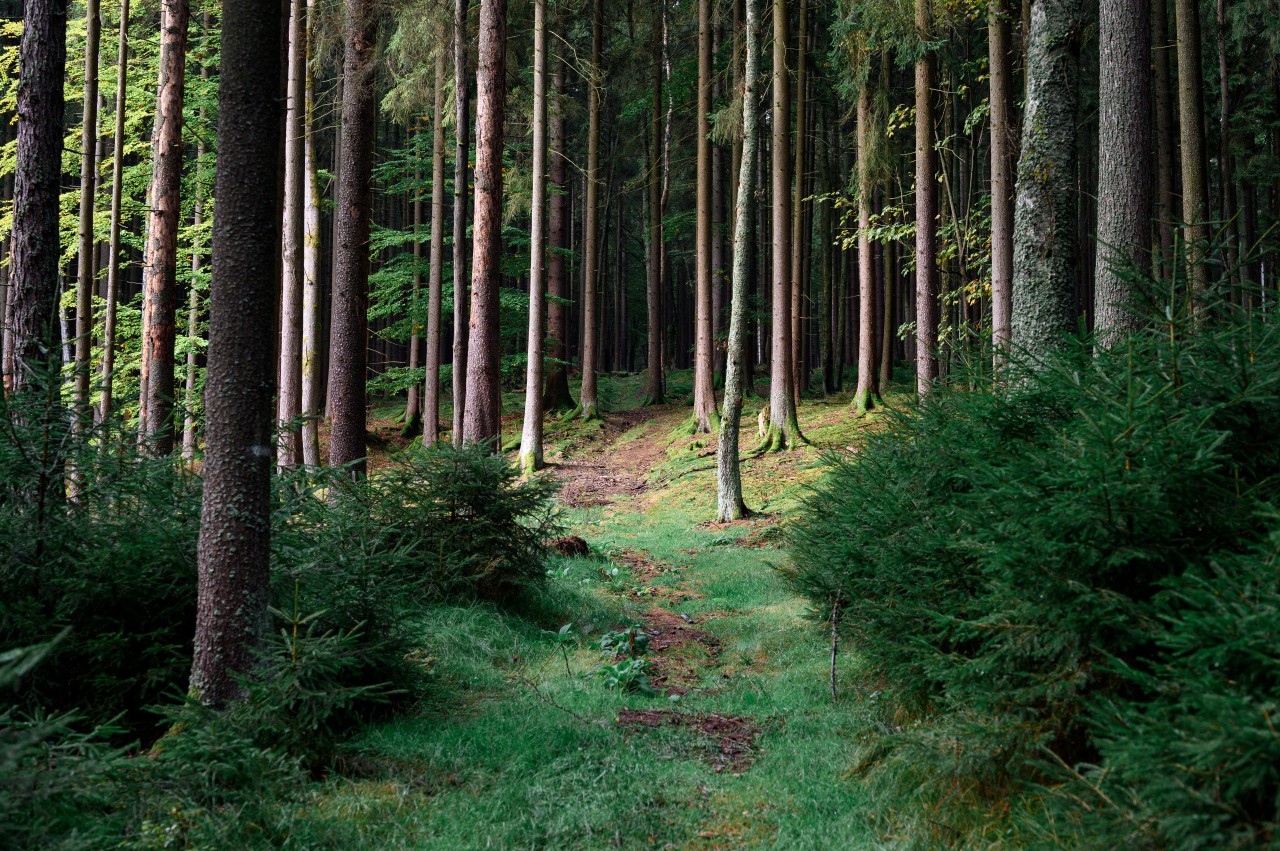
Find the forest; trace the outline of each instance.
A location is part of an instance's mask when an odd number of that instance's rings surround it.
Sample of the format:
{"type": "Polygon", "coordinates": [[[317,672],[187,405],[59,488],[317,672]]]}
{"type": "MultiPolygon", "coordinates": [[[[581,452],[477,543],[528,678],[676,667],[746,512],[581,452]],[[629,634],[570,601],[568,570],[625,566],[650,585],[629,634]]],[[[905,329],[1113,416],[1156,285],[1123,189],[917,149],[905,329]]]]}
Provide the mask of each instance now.
{"type": "Polygon", "coordinates": [[[1280,27],[1277,0],[0,0],[0,849],[814,848],[1280,848],[1280,27]]]}

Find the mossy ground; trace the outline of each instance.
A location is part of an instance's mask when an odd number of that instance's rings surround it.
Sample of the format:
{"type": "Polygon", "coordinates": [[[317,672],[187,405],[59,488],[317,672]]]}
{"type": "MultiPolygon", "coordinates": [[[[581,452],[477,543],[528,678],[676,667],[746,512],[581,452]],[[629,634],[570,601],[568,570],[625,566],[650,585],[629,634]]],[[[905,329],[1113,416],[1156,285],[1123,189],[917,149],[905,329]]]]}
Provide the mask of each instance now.
{"type": "MultiPolygon", "coordinates": [[[[744,494],[756,517],[727,526],[710,523],[715,515],[714,436],[682,434],[688,408],[668,405],[639,410],[644,376],[617,376],[601,381],[607,411],[602,422],[549,422],[544,475],[601,477],[581,506],[562,510],[567,529],[590,543],[589,557],[557,559],[548,586],[519,613],[482,606],[432,608],[421,613],[421,653],[434,678],[431,697],[413,714],[366,729],[347,745],[343,771],[311,790],[301,817],[310,833],[337,847],[418,848],[754,848],[870,847],[878,844],[868,785],[849,775],[859,741],[874,732],[876,716],[851,653],[840,656],[839,698],[829,696],[829,640],[772,568],[784,560],[780,533],[807,487],[823,476],[825,453],[856,453],[862,429],[874,428],[880,416],[852,417],[848,394],[806,401],[800,408],[800,427],[811,445],[789,452],[753,456],[759,400],[748,400],[742,437],[744,494]],[[653,696],[607,689],[596,672],[602,632],[630,624],[688,624],[687,631],[651,654],[650,675],[669,694],[653,696]],[[756,729],[745,762],[725,762],[722,744],[696,725],[621,726],[618,715],[626,708],[726,717],[756,729]],[[569,673],[553,633],[569,622],[576,637],[567,647],[569,673]]],[[[512,398],[504,430],[518,428],[518,399],[512,398]]]]}

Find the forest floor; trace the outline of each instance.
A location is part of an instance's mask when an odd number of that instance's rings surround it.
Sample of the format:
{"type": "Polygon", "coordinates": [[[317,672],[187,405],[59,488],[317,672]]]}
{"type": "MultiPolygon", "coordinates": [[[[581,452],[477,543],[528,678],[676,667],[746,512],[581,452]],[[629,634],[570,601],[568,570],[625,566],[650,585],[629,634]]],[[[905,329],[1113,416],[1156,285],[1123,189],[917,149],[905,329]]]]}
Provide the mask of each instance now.
{"type": "MultiPolygon", "coordinates": [[[[588,556],[556,558],[547,589],[518,614],[485,605],[432,607],[421,617],[422,652],[433,673],[432,699],[414,712],[366,729],[347,747],[346,771],[315,789],[308,815],[367,848],[869,848],[884,841],[868,811],[872,791],[853,774],[858,743],[876,734],[874,686],[862,681],[854,655],[840,654],[837,699],[829,694],[830,637],[774,570],[787,559],[781,541],[808,488],[822,477],[830,453],[852,453],[878,417],[853,418],[847,395],[806,401],[799,412],[802,429],[813,445],[785,453],[743,458],[744,490],[753,518],[729,525],[715,524],[714,437],[683,434],[688,407],[634,408],[638,377],[610,379],[614,408],[601,422],[560,424],[548,429],[549,472],[563,481],[560,502],[565,531],[588,542],[588,556]],[[647,674],[657,695],[608,687],[601,669],[613,660],[599,649],[602,636],[637,625],[649,635],[647,674]]],[[[744,415],[743,451],[754,448],[759,400],[751,400],[744,415]]]]}

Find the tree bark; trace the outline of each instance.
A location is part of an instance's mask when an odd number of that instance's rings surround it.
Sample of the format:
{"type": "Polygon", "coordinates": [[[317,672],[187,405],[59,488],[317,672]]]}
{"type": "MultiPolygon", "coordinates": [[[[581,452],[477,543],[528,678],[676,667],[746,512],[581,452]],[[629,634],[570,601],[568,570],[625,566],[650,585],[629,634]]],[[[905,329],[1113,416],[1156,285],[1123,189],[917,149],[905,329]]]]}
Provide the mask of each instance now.
{"type": "Polygon", "coordinates": [[[63,78],[66,59],[67,4],[61,0],[25,0],[23,33],[20,45],[17,103],[17,135],[10,262],[11,299],[8,330],[13,361],[12,390],[41,390],[44,381],[57,381],[58,358],[55,301],[58,293],[59,259],[59,203],[64,110],[63,78]]]}
{"type": "MultiPolygon", "coordinates": [[[[429,256],[428,315],[425,345],[425,394],[422,416],[424,421],[423,445],[430,446],[439,442],[440,388],[440,370],[442,346],[442,325],[445,185],[444,82],[446,70],[444,51],[437,52],[435,73],[433,115],[431,226],[429,256]]],[[[415,200],[415,229],[421,225],[421,199],[415,200]]]]}
{"type": "Polygon", "coordinates": [[[81,146],[81,175],[78,238],[74,403],[74,423],[81,432],[91,426],[90,395],[90,375],[92,366],[93,300],[95,279],[94,222],[96,163],[98,88],[98,60],[101,24],[98,0],[86,0],[86,35],[81,146]]]}
{"type": "Polygon", "coordinates": [[[545,246],[547,162],[547,95],[546,0],[535,0],[532,141],[532,169],[530,243],[529,311],[527,347],[527,368],[524,418],[519,458],[522,472],[528,476],[543,467],[543,400],[545,317],[545,246]]]}
{"type": "Polygon", "coordinates": [[[696,131],[697,174],[696,178],[695,275],[693,415],[689,425],[691,433],[709,433],[716,424],[712,328],[712,234],[713,194],[710,116],[712,105],[712,43],[711,0],[698,0],[698,69],[696,131]]]}
{"type": "Polygon", "coordinates": [[[549,194],[549,249],[547,271],[549,296],[548,315],[549,358],[544,393],[544,410],[554,411],[571,409],[573,404],[568,377],[568,327],[565,301],[568,296],[567,264],[564,252],[569,248],[567,237],[571,212],[568,195],[565,116],[564,106],[566,66],[563,58],[557,56],[552,81],[552,94],[549,106],[549,178],[551,187],[549,194]]]}
{"type": "Polygon", "coordinates": [[[345,0],[345,35],[340,162],[336,209],[338,235],[333,274],[329,391],[331,426],[329,461],[331,467],[349,467],[355,476],[366,473],[366,381],[368,320],[369,248],[372,198],[371,181],[374,136],[376,129],[375,70],[376,16],[371,0],[345,0]]]}
{"type": "Polygon", "coordinates": [[[320,357],[320,335],[322,331],[321,240],[320,192],[315,145],[314,111],[315,107],[313,76],[309,67],[316,24],[315,0],[308,0],[308,47],[304,123],[304,245],[303,262],[304,270],[301,365],[301,413],[304,419],[301,435],[303,463],[310,468],[320,467],[321,457],[318,435],[318,422],[323,413],[321,406],[320,357]]]}
{"type": "Polygon", "coordinates": [[[1157,223],[1161,273],[1166,279],[1172,276],[1174,263],[1174,223],[1180,214],[1176,195],[1177,143],[1173,106],[1174,99],[1170,55],[1177,48],[1169,39],[1168,10],[1166,1],[1151,2],[1151,21],[1153,46],[1155,121],[1157,167],[1156,176],[1158,185],[1156,199],[1158,206],[1157,223]]]}
{"type": "Polygon", "coordinates": [[[144,363],[146,379],[141,400],[143,433],[149,450],[159,457],[172,453],[174,446],[175,355],[177,292],[177,233],[180,222],[183,160],[183,115],[186,54],[189,20],[189,0],[166,0],[161,37],[154,134],[150,214],[144,264],[146,268],[144,342],[144,363]]]}
{"type": "Polygon", "coordinates": [[[739,457],[740,418],[743,404],[746,351],[747,289],[751,263],[750,240],[751,207],[755,190],[755,158],[759,139],[757,86],[760,74],[759,65],[760,40],[759,0],[746,0],[747,45],[741,95],[743,100],[743,151],[740,159],[735,200],[730,318],[724,395],[717,454],[718,522],[729,522],[740,519],[749,513],[743,498],[739,457]]]}
{"type": "MultiPolygon", "coordinates": [[[[936,253],[937,185],[935,179],[937,160],[933,140],[933,91],[937,74],[935,53],[927,48],[917,60],[915,71],[915,94],[916,112],[915,135],[916,257],[917,393],[920,398],[927,396],[938,377],[937,336],[939,317],[936,253]]],[[[932,0],[915,0],[915,22],[918,36],[925,45],[933,38],[933,19],[932,0]]]]}
{"type": "Polygon", "coordinates": [[[805,238],[805,177],[808,169],[806,132],[809,118],[808,65],[808,0],[801,0],[798,16],[798,30],[796,56],[796,80],[795,137],[791,213],[792,217],[791,230],[792,235],[790,256],[792,285],[789,302],[792,380],[793,394],[797,402],[806,385],[807,366],[804,346],[805,330],[803,320],[804,302],[808,295],[808,278],[804,275],[805,257],[810,247],[805,238]]]}
{"type": "Polygon", "coordinates": [[[648,202],[649,214],[647,248],[646,304],[647,312],[647,376],[643,405],[661,405],[665,400],[665,385],[662,358],[662,212],[661,197],[662,175],[662,96],[663,76],[662,59],[663,37],[663,0],[651,0],[653,7],[651,42],[651,104],[649,148],[648,202]]]}
{"type": "Polygon", "coordinates": [[[1203,131],[1204,126],[1203,79],[1201,56],[1201,30],[1197,0],[1176,0],[1179,111],[1182,179],[1182,208],[1187,276],[1193,295],[1203,294],[1208,286],[1209,212],[1203,131]]]}
{"type": "Polygon", "coordinates": [[[1012,344],[1032,358],[1040,358],[1059,347],[1064,336],[1073,330],[1077,216],[1076,179],[1077,156],[1076,117],[1079,93],[1079,49],[1084,20],[1082,0],[1039,0],[1032,6],[1027,65],[1027,92],[1015,210],[1012,344]]]}
{"type": "Polygon", "coordinates": [[[122,0],[118,37],[117,68],[117,82],[115,105],[112,168],[112,188],[103,338],[102,349],[100,418],[105,422],[113,410],[113,390],[120,261],[122,215],[124,140],[128,75],[128,32],[130,0],[122,0]]]}
{"type": "Polygon", "coordinates": [[[871,245],[869,234],[872,198],[872,186],[870,157],[871,143],[871,98],[869,81],[864,80],[859,93],[856,116],[858,239],[859,320],[858,375],[853,405],[856,413],[861,416],[875,407],[878,350],[876,344],[876,286],[871,245]]]}
{"type": "Polygon", "coordinates": [[[304,126],[307,35],[304,0],[290,0],[288,68],[285,128],[284,195],[282,254],[281,311],[277,397],[278,463],[282,470],[302,463],[301,434],[291,425],[301,414],[302,305],[304,282],[303,256],[304,248],[304,126]]]}
{"type": "MultiPolygon", "coordinates": [[[[198,399],[196,384],[196,374],[198,358],[196,349],[193,345],[188,351],[185,368],[184,422],[182,452],[183,458],[189,461],[194,460],[196,454],[198,421],[196,410],[198,399]]],[[[195,285],[197,276],[203,266],[199,247],[193,245],[191,256],[192,283],[189,288],[187,328],[189,337],[194,338],[198,332],[199,310],[199,291],[195,285]]],[[[199,232],[204,213],[203,198],[197,190],[193,206],[193,223],[195,232],[199,232]]],[[[200,166],[206,154],[206,144],[202,136],[197,144],[196,160],[197,164],[197,185],[201,185],[200,166]]],[[[204,26],[207,31],[212,27],[211,13],[205,13],[204,26]]],[[[201,78],[208,81],[210,73],[208,65],[201,67],[201,78]]],[[[205,110],[202,105],[199,112],[199,119],[202,125],[205,120],[205,110]]]]}
{"type": "Polygon", "coordinates": [[[453,39],[455,86],[456,133],[453,218],[453,287],[454,305],[453,328],[452,396],[453,408],[451,437],[455,448],[462,445],[466,398],[466,385],[468,350],[469,302],[467,265],[470,251],[467,235],[469,184],[469,133],[470,129],[468,75],[468,0],[456,0],[453,39]]]}
{"type": "Polygon", "coordinates": [[[1097,257],[1095,270],[1094,327],[1102,345],[1111,345],[1139,326],[1133,290],[1134,275],[1144,279],[1151,269],[1153,140],[1152,135],[1150,0],[1103,0],[1100,4],[1099,45],[1100,64],[1097,257]]]}
{"type": "Polygon", "coordinates": [[[592,46],[591,63],[588,79],[589,117],[584,222],[582,332],[580,349],[581,365],[581,384],[579,406],[582,419],[589,420],[599,418],[597,381],[598,363],[598,253],[599,221],[598,200],[600,121],[603,79],[601,64],[603,45],[603,0],[593,0],[592,46]]]}
{"type": "Polygon", "coordinates": [[[280,249],[281,201],[276,181],[263,179],[279,170],[282,16],[265,10],[259,0],[223,0],[216,196],[219,204],[213,232],[210,343],[206,390],[206,446],[198,562],[198,596],[191,691],[203,704],[219,708],[244,697],[235,675],[249,673],[255,663],[255,650],[269,628],[269,598],[272,359],[276,306],[273,287],[262,284],[273,275],[280,249]]]}
{"type": "Polygon", "coordinates": [[[463,431],[463,442],[485,445],[496,451],[500,448],[501,395],[500,390],[499,302],[503,181],[502,160],[505,101],[506,0],[481,0],[477,82],[474,254],[472,276],[472,308],[469,328],[466,403],[463,431]]]}
{"type": "Polygon", "coordinates": [[[1011,335],[1014,208],[1014,150],[1017,132],[1014,117],[1011,24],[1012,13],[1008,0],[991,0],[988,16],[989,32],[990,101],[991,211],[992,251],[991,259],[993,366],[998,373],[1006,364],[1011,335]]]}

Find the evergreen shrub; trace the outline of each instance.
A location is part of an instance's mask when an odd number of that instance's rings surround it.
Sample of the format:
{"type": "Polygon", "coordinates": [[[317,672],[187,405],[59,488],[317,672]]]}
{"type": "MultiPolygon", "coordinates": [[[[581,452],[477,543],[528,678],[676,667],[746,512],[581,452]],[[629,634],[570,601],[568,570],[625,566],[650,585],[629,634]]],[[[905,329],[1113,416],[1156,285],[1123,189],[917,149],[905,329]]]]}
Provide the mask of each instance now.
{"type": "Polygon", "coordinates": [[[887,686],[901,731],[889,744],[909,747],[916,764],[991,792],[1029,779],[1061,793],[1061,814],[1077,842],[1137,832],[1158,845],[1269,836],[1276,820],[1280,739],[1269,725],[1280,693],[1275,650],[1277,591],[1273,533],[1280,475],[1280,332],[1273,323],[1221,306],[1214,318],[1178,319],[1175,314],[1107,350],[1095,351],[1087,340],[1048,362],[1020,365],[1002,388],[977,393],[940,389],[917,409],[896,413],[853,460],[837,460],[792,533],[793,563],[784,573],[824,620],[838,604],[839,626],[887,686]]]}

